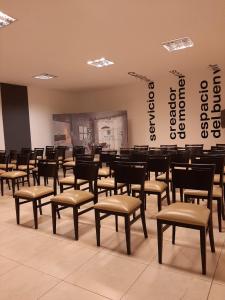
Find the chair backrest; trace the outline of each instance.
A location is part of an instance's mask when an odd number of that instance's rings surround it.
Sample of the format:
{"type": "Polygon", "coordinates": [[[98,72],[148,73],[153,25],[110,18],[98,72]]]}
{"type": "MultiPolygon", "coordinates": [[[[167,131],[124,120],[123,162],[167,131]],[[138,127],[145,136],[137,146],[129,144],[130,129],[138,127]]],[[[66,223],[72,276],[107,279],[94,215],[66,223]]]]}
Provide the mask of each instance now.
{"type": "Polygon", "coordinates": [[[101,152],[100,155],[100,163],[103,164],[103,163],[110,166],[111,165],[114,160],[115,162],[116,156],[117,151],[111,151],[109,152],[101,152]]]}
{"type": "Polygon", "coordinates": [[[203,190],[208,192],[208,200],[207,207],[211,209],[212,192],[214,175],[215,165],[211,164],[187,164],[178,163],[174,164],[171,164],[172,180],[172,187],[173,201],[176,201],[176,188],[183,189],[203,190]]]}
{"type": "Polygon", "coordinates": [[[74,189],[78,189],[78,179],[80,179],[87,180],[89,183],[89,188],[94,194],[97,200],[98,191],[97,184],[99,166],[99,162],[89,161],[80,161],[78,162],[77,162],[73,169],[74,171],[74,176],[75,180],[74,189]]]}
{"type": "Polygon", "coordinates": [[[123,156],[130,156],[132,153],[134,149],[135,148],[120,148],[120,155],[123,156]]]}
{"type": "Polygon", "coordinates": [[[92,152],[93,156],[95,154],[100,154],[103,148],[103,146],[99,145],[95,145],[93,146],[92,147],[92,152]]]}
{"type": "Polygon", "coordinates": [[[47,160],[39,160],[37,165],[38,169],[37,177],[38,185],[40,185],[40,178],[42,177],[44,178],[44,182],[46,185],[48,177],[49,178],[53,178],[53,184],[54,192],[55,196],[57,193],[57,185],[58,171],[58,167],[57,163],[54,163],[47,160]]]}
{"type": "Polygon", "coordinates": [[[149,147],[148,145],[134,145],[134,150],[143,151],[148,151],[149,147]]]}
{"type": "Polygon", "coordinates": [[[203,151],[203,146],[205,145],[201,144],[185,144],[185,148],[189,151],[189,156],[192,157],[194,155],[201,155],[203,151]]]}
{"type": "Polygon", "coordinates": [[[27,167],[29,167],[30,153],[31,152],[26,152],[28,153],[18,154],[17,153],[16,163],[17,165],[17,169],[19,165],[27,165],[27,167]]]}
{"type": "Polygon", "coordinates": [[[207,155],[192,157],[192,163],[197,164],[213,164],[215,167],[214,173],[220,175],[220,184],[222,188],[223,186],[223,178],[224,168],[225,156],[223,155],[213,155],[215,154],[209,155],[209,154],[207,155]]]}
{"type": "Polygon", "coordinates": [[[176,150],[177,149],[177,145],[175,144],[173,145],[160,145],[160,148],[167,149],[172,149],[176,150]]]}
{"type": "Polygon", "coordinates": [[[218,143],[217,142],[216,147],[221,148],[225,148],[225,144],[221,143],[223,144],[220,143],[218,143]]]}
{"type": "Polygon", "coordinates": [[[85,147],[83,146],[74,146],[73,149],[73,157],[75,157],[77,155],[85,154],[85,147]]]}
{"type": "Polygon", "coordinates": [[[56,150],[55,149],[51,149],[49,148],[46,152],[46,159],[48,160],[57,161],[58,159],[58,154],[56,150]]]}
{"type": "Polygon", "coordinates": [[[37,157],[38,158],[39,158],[43,159],[44,149],[45,148],[34,148],[35,153],[36,151],[37,157]]]}
{"type": "Polygon", "coordinates": [[[131,161],[136,162],[147,162],[148,160],[148,158],[149,154],[147,150],[146,151],[142,150],[141,151],[137,150],[134,150],[131,155],[131,161]]]}
{"type": "Polygon", "coordinates": [[[57,156],[62,158],[63,161],[65,158],[66,151],[67,147],[65,146],[58,146],[56,147],[57,155],[57,156]]]}
{"type": "Polygon", "coordinates": [[[189,161],[189,159],[190,155],[189,150],[177,150],[176,153],[173,153],[170,155],[171,159],[171,163],[188,163],[189,161]]]}
{"type": "MultiPolygon", "coordinates": [[[[8,154],[7,156],[5,152],[0,152],[0,164],[8,164],[9,159],[8,154]]],[[[7,167],[6,168],[7,170],[7,167]]]]}
{"type": "Polygon", "coordinates": [[[24,147],[22,148],[21,149],[21,154],[26,154],[31,152],[31,148],[29,147],[24,147]]]}
{"type": "Polygon", "coordinates": [[[16,160],[17,156],[17,150],[10,150],[9,153],[9,159],[10,163],[12,160],[16,160]]]}
{"type": "Polygon", "coordinates": [[[167,173],[168,171],[168,177],[169,175],[170,161],[170,157],[166,155],[162,155],[156,156],[156,155],[154,156],[149,156],[148,161],[148,170],[149,172],[153,172],[157,173],[160,172],[167,173]]]}
{"type": "Polygon", "coordinates": [[[53,146],[46,146],[45,149],[45,154],[47,158],[47,156],[49,151],[53,152],[52,151],[56,148],[53,146]]]}
{"type": "Polygon", "coordinates": [[[88,161],[90,162],[94,160],[94,155],[92,154],[77,154],[76,157],[76,163],[80,161],[88,161]]]}

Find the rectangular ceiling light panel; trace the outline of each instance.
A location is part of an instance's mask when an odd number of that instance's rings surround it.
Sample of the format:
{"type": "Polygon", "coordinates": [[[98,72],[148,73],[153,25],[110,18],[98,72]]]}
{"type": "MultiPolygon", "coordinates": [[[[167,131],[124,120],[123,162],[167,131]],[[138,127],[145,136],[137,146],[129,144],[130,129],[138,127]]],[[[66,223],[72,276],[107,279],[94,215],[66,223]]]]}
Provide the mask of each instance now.
{"type": "Polygon", "coordinates": [[[194,45],[191,39],[187,37],[183,37],[185,38],[181,38],[177,39],[167,42],[162,43],[162,46],[168,50],[170,52],[171,52],[183,49],[190,47],[194,47],[192,46],[194,45]]]}
{"type": "Polygon", "coordinates": [[[1,11],[0,12],[0,28],[4,27],[11,24],[12,23],[17,19],[15,19],[7,15],[1,11]]]}
{"type": "Polygon", "coordinates": [[[102,58],[90,61],[87,62],[88,65],[91,65],[98,68],[106,67],[114,64],[115,63],[107,59],[105,59],[104,57],[102,58]]]}
{"type": "Polygon", "coordinates": [[[57,76],[45,73],[42,74],[33,76],[33,78],[42,80],[46,80],[56,78],[57,76]]]}

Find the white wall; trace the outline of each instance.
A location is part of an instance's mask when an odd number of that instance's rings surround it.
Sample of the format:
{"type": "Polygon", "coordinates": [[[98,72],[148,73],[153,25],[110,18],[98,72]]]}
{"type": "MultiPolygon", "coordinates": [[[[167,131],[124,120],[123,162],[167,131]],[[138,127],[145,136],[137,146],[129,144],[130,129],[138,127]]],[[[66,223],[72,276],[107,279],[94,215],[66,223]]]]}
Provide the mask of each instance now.
{"type": "Polygon", "coordinates": [[[52,118],[52,114],[56,113],[60,113],[67,112],[66,104],[72,105],[73,101],[71,100],[75,97],[73,94],[65,92],[54,90],[42,89],[34,87],[28,87],[29,116],[30,120],[31,140],[32,148],[37,147],[44,147],[47,145],[53,145],[53,133],[52,127],[53,123],[52,118]]]}
{"type": "MultiPolygon", "coordinates": [[[[2,112],[2,108],[1,95],[1,91],[0,92],[0,150],[4,150],[5,148],[4,134],[3,125],[2,112]]],[[[0,88],[1,89],[1,86],[0,88]]]]}
{"type": "MultiPolygon", "coordinates": [[[[225,129],[221,129],[221,134],[220,138],[214,138],[211,133],[213,119],[209,121],[209,135],[207,139],[201,138],[201,124],[200,120],[201,108],[201,102],[200,83],[203,79],[208,81],[208,115],[212,116],[211,112],[213,105],[213,71],[207,66],[195,72],[185,74],[185,101],[186,105],[185,118],[185,126],[186,136],[184,140],[177,137],[174,141],[170,137],[170,111],[168,103],[170,100],[170,88],[177,90],[177,98],[179,89],[177,77],[167,72],[160,78],[154,81],[155,126],[156,132],[156,141],[150,141],[149,127],[148,104],[147,102],[149,90],[145,82],[134,79],[134,84],[127,86],[106,89],[102,90],[90,91],[76,93],[76,106],[74,106],[74,112],[90,112],[118,110],[128,110],[128,139],[130,145],[139,144],[147,144],[153,146],[158,146],[161,144],[177,144],[182,146],[186,143],[203,143],[206,149],[217,143],[225,143],[225,129]]],[[[225,99],[224,95],[225,87],[225,81],[223,77],[223,69],[215,75],[221,74],[221,109],[225,109],[225,99]]],[[[179,110],[177,109],[176,113],[178,118],[179,110]]]]}

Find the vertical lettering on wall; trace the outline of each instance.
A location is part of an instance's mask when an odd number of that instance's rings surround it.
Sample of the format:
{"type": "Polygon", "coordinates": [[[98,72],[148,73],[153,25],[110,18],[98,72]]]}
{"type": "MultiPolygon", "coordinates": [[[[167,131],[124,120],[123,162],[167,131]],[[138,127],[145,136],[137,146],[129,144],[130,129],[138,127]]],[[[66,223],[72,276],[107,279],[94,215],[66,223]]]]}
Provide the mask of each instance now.
{"type": "Polygon", "coordinates": [[[211,112],[212,127],[211,132],[213,137],[215,138],[219,138],[221,135],[221,77],[220,73],[221,71],[218,65],[210,65],[213,71],[213,104],[211,112]]]}
{"type": "Polygon", "coordinates": [[[155,114],[155,97],[154,86],[154,82],[149,82],[148,85],[148,97],[147,101],[148,105],[149,125],[149,133],[150,141],[156,141],[156,131],[155,114]]]}
{"type": "Polygon", "coordinates": [[[170,89],[170,102],[169,100],[168,104],[170,108],[170,137],[172,140],[176,139],[176,107],[176,97],[177,97],[176,93],[176,89],[173,89],[171,86],[170,89]]]}

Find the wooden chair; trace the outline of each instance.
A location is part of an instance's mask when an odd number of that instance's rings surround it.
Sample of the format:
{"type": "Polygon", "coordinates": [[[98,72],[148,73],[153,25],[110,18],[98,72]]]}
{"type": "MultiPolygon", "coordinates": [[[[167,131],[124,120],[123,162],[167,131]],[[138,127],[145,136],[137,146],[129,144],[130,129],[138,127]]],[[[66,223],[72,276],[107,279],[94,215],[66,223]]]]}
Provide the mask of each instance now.
{"type": "Polygon", "coordinates": [[[189,228],[199,230],[200,234],[201,253],[202,261],[202,273],[206,275],[206,234],[209,232],[211,251],[215,253],[212,219],[212,195],[214,171],[214,165],[174,164],[172,167],[173,197],[172,199],[174,203],[162,210],[156,215],[157,223],[158,247],[158,260],[161,265],[162,261],[163,233],[171,224],[173,227],[172,243],[175,244],[175,232],[176,226],[189,228]],[[176,188],[185,189],[204,190],[207,194],[207,207],[191,203],[180,202],[176,202],[176,188]]]}
{"type": "Polygon", "coordinates": [[[146,165],[142,164],[130,163],[119,163],[115,165],[115,188],[114,195],[106,198],[100,202],[94,205],[95,212],[96,230],[97,246],[100,246],[100,224],[101,220],[113,214],[116,218],[116,229],[118,232],[118,226],[117,222],[118,216],[124,217],[125,221],[125,226],[127,249],[127,254],[131,254],[130,235],[130,226],[140,218],[141,218],[142,222],[143,230],[145,238],[148,238],[145,219],[144,204],[144,183],[146,172],[146,165]],[[139,195],[140,199],[131,196],[131,190],[129,187],[133,184],[138,184],[141,186],[139,195]],[[128,195],[118,195],[118,183],[125,183],[128,187],[128,195]],[[141,210],[139,215],[135,214],[137,210],[141,210]],[[134,216],[132,220],[130,220],[130,216],[134,216]]]}
{"type": "MultiPolygon", "coordinates": [[[[158,209],[159,212],[161,209],[163,199],[167,199],[168,206],[170,203],[169,182],[170,159],[170,157],[164,155],[158,156],[154,155],[156,156],[149,156],[148,161],[147,169],[148,173],[154,172],[155,173],[155,177],[157,178],[158,173],[162,173],[161,172],[165,174],[165,181],[153,180],[151,180],[151,175],[148,176],[149,180],[145,180],[144,186],[145,200],[145,207],[146,205],[146,195],[157,195],[158,209]]],[[[140,191],[140,186],[138,185],[132,185],[132,191],[135,193],[140,191]]]]}
{"type": "Polygon", "coordinates": [[[40,160],[38,163],[38,185],[30,187],[24,187],[19,190],[15,192],[14,197],[15,199],[16,213],[17,224],[20,224],[20,206],[25,203],[32,202],[34,219],[35,229],[38,229],[38,207],[42,215],[42,207],[51,203],[51,201],[49,200],[41,204],[41,199],[57,194],[57,165],[47,162],[46,160],[42,161],[40,160]],[[53,178],[53,187],[46,186],[49,178],[53,178]],[[44,179],[44,186],[40,184],[40,179],[42,176],[44,179]]]}
{"type": "MultiPolygon", "coordinates": [[[[213,180],[214,186],[213,184],[212,199],[217,201],[217,206],[218,222],[219,232],[222,232],[222,218],[225,219],[224,206],[224,185],[223,178],[224,160],[224,156],[216,155],[203,155],[205,156],[200,156],[192,157],[192,163],[197,164],[211,164],[215,165],[215,175],[213,180]]],[[[184,192],[185,202],[189,199],[197,199],[198,203],[199,203],[200,198],[201,199],[207,198],[207,192],[205,191],[199,190],[185,189],[184,192]]]]}
{"type": "Polygon", "coordinates": [[[44,154],[44,148],[34,148],[34,150],[36,153],[37,159],[40,160],[38,159],[42,160],[44,157],[43,158],[44,154]]]}
{"type": "Polygon", "coordinates": [[[74,190],[64,192],[51,199],[52,205],[52,215],[53,233],[56,234],[56,213],[62,209],[71,208],[73,209],[74,226],[75,236],[75,240],[78,240],[79,237],[78,220],[79,215],[83,214],[93,209],[93,206],[79,210],[82,206],[88,203],[97,203],[98,199],[97,186],[97,181],[99,164],[95,162],[85,161],[87,162],[81,161],[76,164],[74,168],[75,176],[75,183],[74,190]],[[84,180],[88,181],[89,185],[90,191],[83,191],[78,189],[78,180],[84,180]]]}

